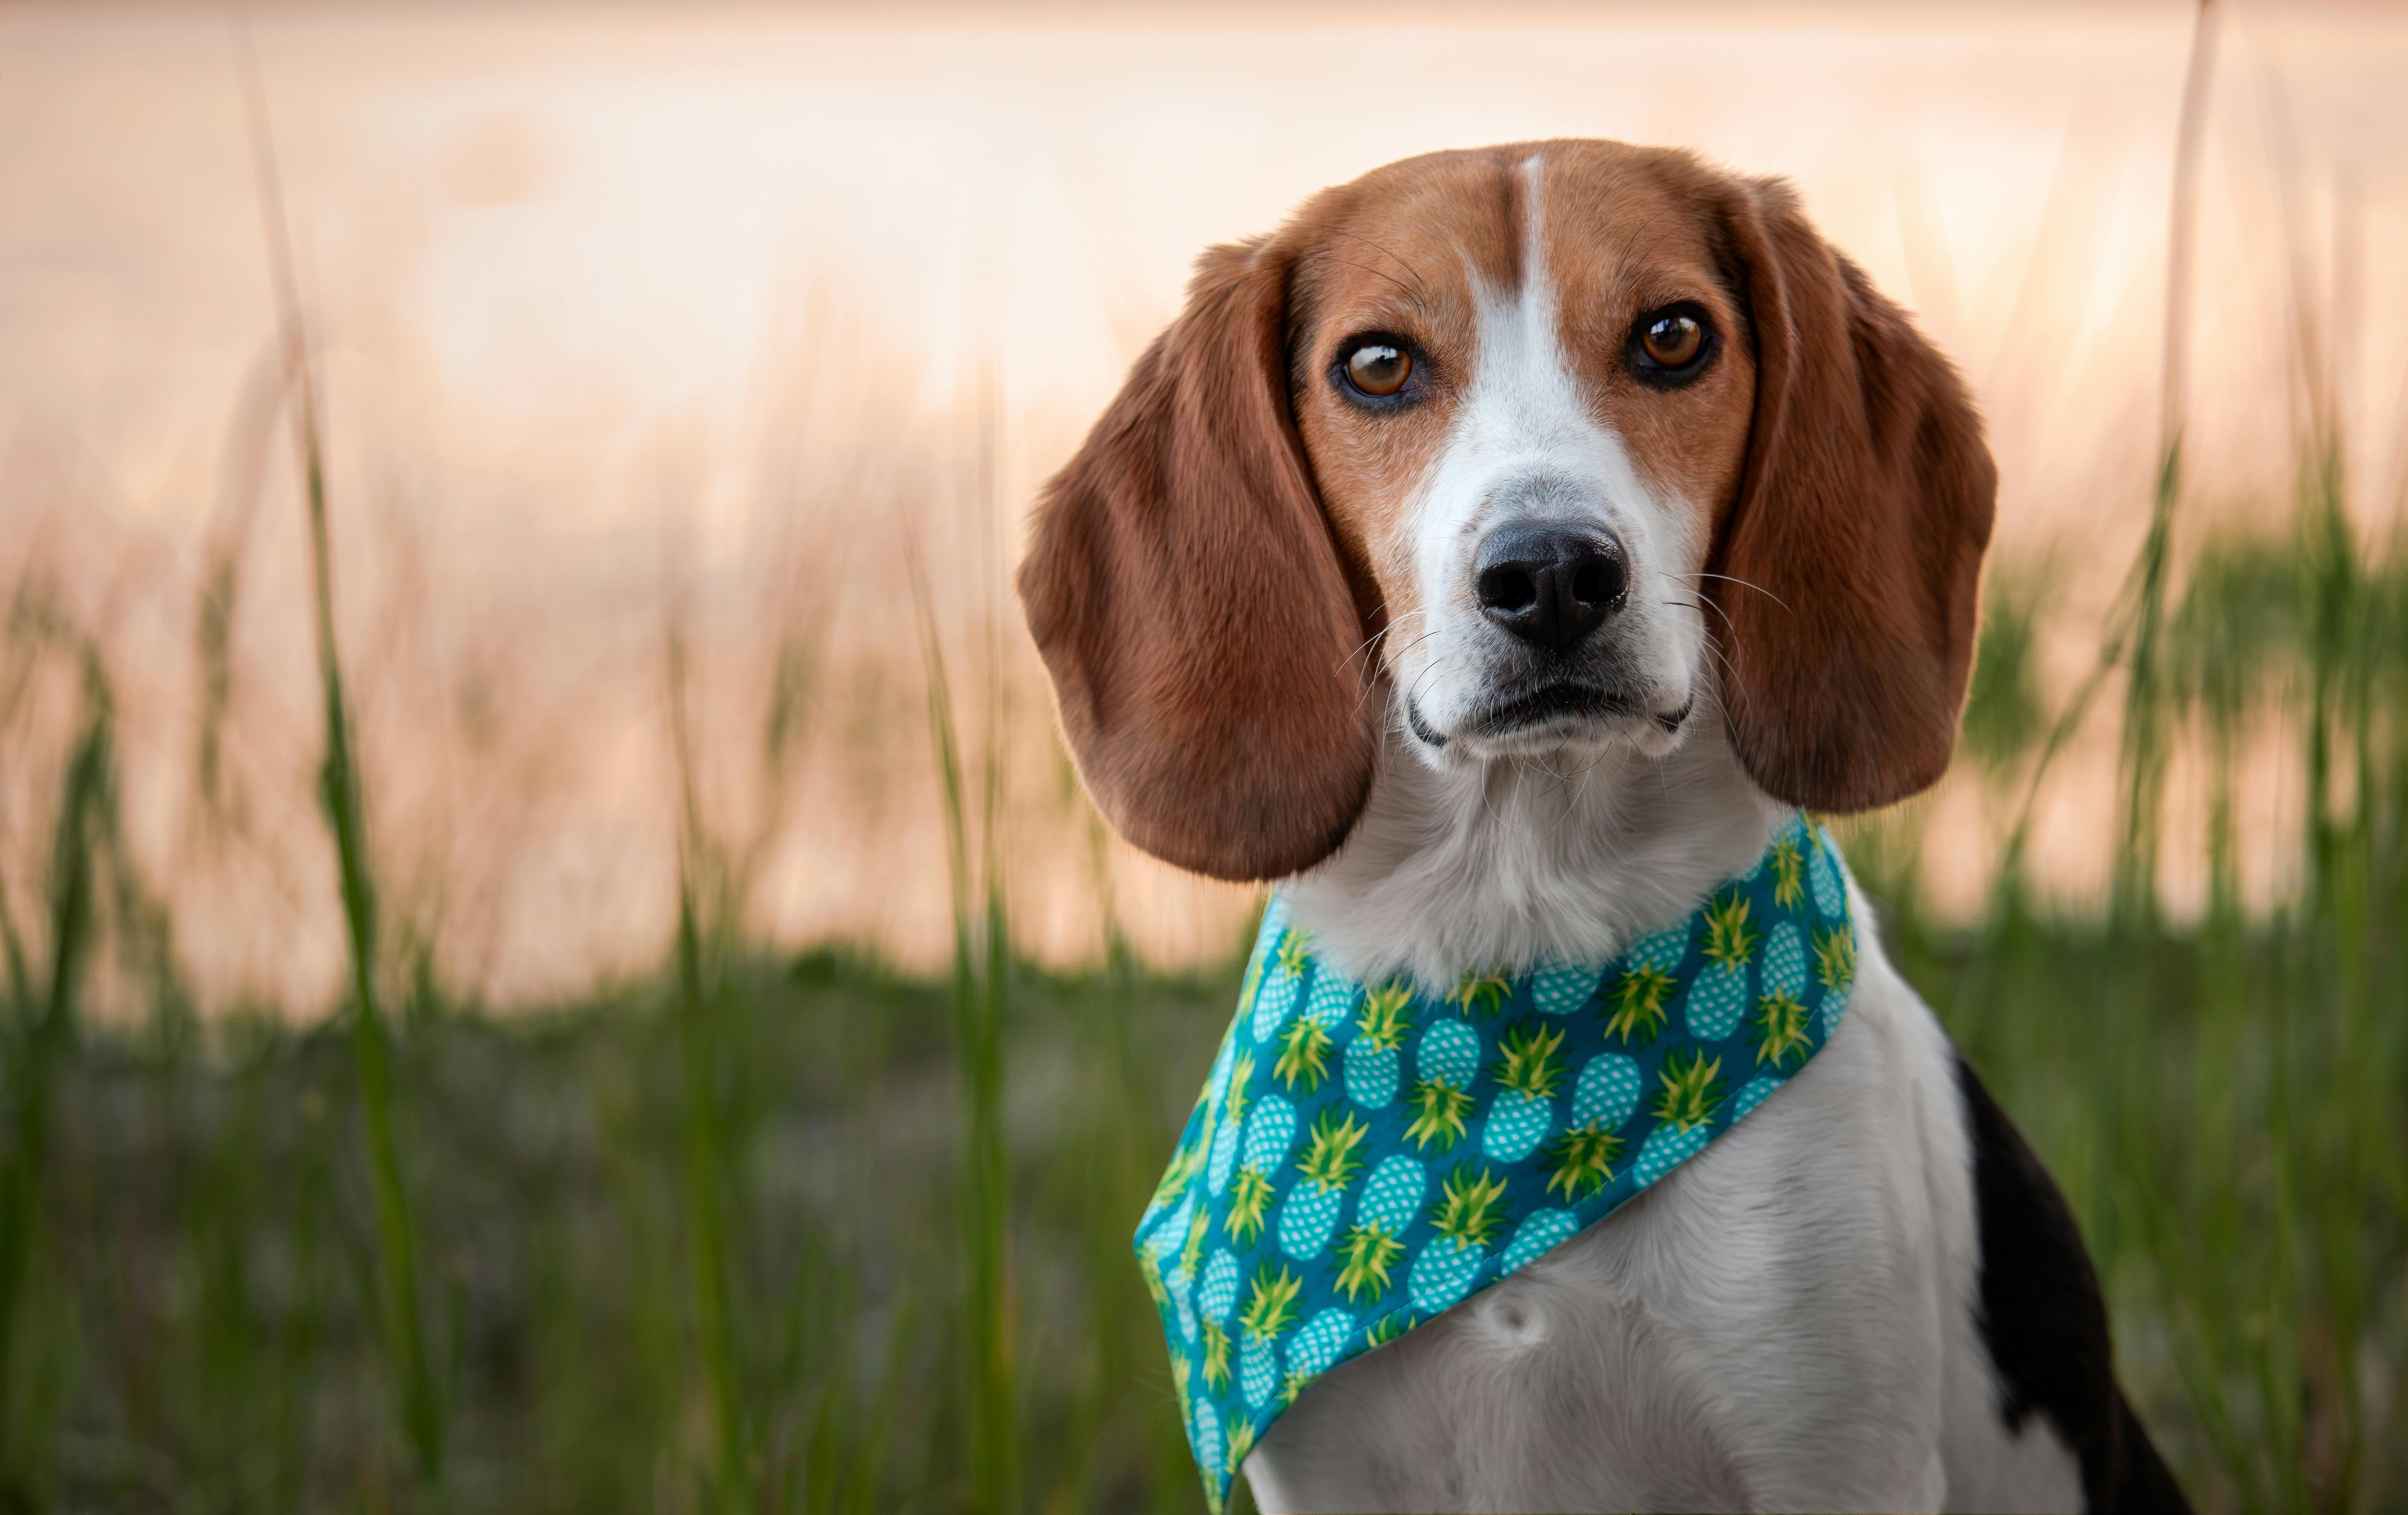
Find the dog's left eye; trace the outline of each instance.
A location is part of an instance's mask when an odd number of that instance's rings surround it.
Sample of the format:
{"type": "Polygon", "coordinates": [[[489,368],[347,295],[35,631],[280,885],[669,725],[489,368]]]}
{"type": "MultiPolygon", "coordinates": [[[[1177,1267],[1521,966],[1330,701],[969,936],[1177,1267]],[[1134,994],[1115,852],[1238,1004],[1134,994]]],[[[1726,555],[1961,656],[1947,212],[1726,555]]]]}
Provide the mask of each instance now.
{"type": "Polygon", "coordinates": [[[1384,398],[1397,394],[1410,379],[1413,365],[1411,354],[1399,346],[1375,339],[1357,346],[1344,363],[1346,377],[1351,386],[1367,396],[1384,398]]]}

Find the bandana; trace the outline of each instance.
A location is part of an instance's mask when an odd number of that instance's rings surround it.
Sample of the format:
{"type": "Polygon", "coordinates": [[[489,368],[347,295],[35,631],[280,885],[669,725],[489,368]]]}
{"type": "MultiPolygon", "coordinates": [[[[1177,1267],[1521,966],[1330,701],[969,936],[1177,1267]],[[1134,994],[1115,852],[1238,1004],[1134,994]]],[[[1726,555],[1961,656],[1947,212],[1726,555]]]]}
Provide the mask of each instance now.
{"type": "Polygon", "coordinates": [[[1364,985],[1320,963],[1277,894],[1266,909],[1230,1030],[1135,1239],[1138,1258],[1161,1313],[1184,1426],[1216,1515],[1243,1460],[1275,1419],[1312,1379],[1527,1265],[1655,1183],[1746,1115],[1824,1046],[1843,1014],[1855,977],[1855,942],[1837,844],[1799,817],[1787,823],[1750,872],[1717,887],[1686,920],[1636,941],[1612,961],[1470,976],[1438,1001],[1401,982],[1364,985]]]}

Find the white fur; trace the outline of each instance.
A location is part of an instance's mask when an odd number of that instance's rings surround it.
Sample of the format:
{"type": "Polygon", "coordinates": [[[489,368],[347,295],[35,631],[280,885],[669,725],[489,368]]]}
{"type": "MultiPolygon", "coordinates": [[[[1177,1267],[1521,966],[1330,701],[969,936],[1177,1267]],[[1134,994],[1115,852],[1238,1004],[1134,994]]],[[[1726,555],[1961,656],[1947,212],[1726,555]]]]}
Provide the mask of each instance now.
{"type": "MultiPolygon", "coordinates": [[[[1523,650],[1480,612],[1469,570],[1480,541],[1501,520],[1526,518],[1607,527],[1627,549],[1627,607],[1613,620],[1616,661],[1643,713],[1667,714],[1688,709],[1706,634],[1694,586],[1705,551],[1702,513],[1642,478],[1620,437],[1594,413],[1560,348],[1555,292],[1545,261],[1541,160],[1535,155],[1524,164],[1526,209],[1521,288],[1499,291],[1472,271],[1478,342],[1470,381],[1440,455],[1412,493],[1407,515],[1422,614],[1393,636],[1383,654],[1390,676],[1427,725],[1453,737],[1442,750],[1417,743],[1422,759],[1439,767],[1474,765],[1496,756],[1595,748],[1595,734],[1551,724],[1506,739],[1482,738],[1456,729],[1523,650]]],[[[1641,713],[1620,724],[1621,743],[1659,754],[1680,739],[1641,713]]]]}
{"type": "MultiPolygon", "coordinates": [[[[2074,1509],[2082,1504],[2074,1459],[2036,1416],[2014,1437],[2000,1422],[2000,1392],[1974,1322],[1978,1265],[1970,1141],[1946,1036],[1882,953],[1868,902],[1851,892],[1858,939],[1858,980],[1845,1019],[1827,1048],[1749,1118],[1640,1197],[1514,1277],[1315,1381],[1274,1425],[1244,1465],[1264,1509],[2074,1509]]],[[[1412,516],[1427,637],[1388,653],[1386,687],[1395,719],[1369,807],[1341,852],[1287,887],[1291,908],[1324,957],[1359,978],[1406,971],[1436,989],[1475,967],[1610,956],[1636,934],[1669,923],[1760,853],[1784,811],[1749,783],[1722,735],[1702,624],[1666,599],[1699,565],[1688,511],[1658,497],[1586,405],[1555,344],[1553,296],[1539,253],[1540,175],[1532,159],[1525,288],[1483,293],[1476,373],[1455,430],[1418,493],[1412,516]],[[1476,540],[1529,479],[1546,480],[1551,510],[1588,510],[1623,536],[1632,564],[1631,607],[1605,629],[1670,709],[1699,708],[1676,734],[1644,719],[1541,731],[1516,742],[1426,741],[1412,733],[1405,702],[1441,735],[1479,693],[1501,650],[1468,587],[1476,540]]]]}
{"type": "Polygon", "coordinates": [[[1469,967],[1526,967],[1552,958],[1602,959],[1639,935],[1684,916],[1715,884],[1754,865],[1787,811],[1755,790],[1734,762],[1719,721],[1704,721],[1672,751],[1657,758],[1623,747],[1433,765],[1422,762],[1410,735],[1390,733],[1369,800],[1345,847],[1326,864],[1283,886],[1293,910],[1312,931],[1316,954],[1361,980],[1411,972],[1434,994],[1453,986],[1469,967]]]}

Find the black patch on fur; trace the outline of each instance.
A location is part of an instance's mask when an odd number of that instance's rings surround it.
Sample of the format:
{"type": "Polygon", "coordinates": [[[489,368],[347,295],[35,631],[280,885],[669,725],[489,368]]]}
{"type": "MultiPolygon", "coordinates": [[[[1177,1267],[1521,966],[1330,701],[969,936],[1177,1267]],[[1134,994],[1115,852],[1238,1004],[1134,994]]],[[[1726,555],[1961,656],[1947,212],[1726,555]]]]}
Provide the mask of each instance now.
{"type": "Polygon", "coordinates": [[[1973,1153],[1977,1233],[1980,1253],[1977,1323],[2005,1391],[2004,1419],[2017,1432],[2034,1412],[2042,1414],[2078,1458],[2086,1507],[2091,1512],[2188,1511],[2189,1505],[2114,1380],[2107,1314],[2090,1260],[2071,1209],[2038,1159],[1962,1056],[1956,1059],[1973,1153]]]}

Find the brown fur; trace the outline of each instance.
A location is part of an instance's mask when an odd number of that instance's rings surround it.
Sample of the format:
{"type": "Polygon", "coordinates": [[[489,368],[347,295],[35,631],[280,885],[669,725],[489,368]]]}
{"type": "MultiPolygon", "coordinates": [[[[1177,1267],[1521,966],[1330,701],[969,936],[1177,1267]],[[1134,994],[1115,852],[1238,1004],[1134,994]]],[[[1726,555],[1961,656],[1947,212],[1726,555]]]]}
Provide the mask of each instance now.
{"type": "Polygon", "coordinates": [[[1784,184],[1732,185],[1723,207],[1746,289],[1758,361],[1757,392],[1746,474],[1709,568],[1731,577],[1708,582],[1727,620],[1725,700],[1738,753],[1754,781],[1774,796],[1818,809],[1853,812],[1897,802],[1938,780],[1952,751],[1974,648],[1978,572],[1992,525],[1997,475],[1973,407],[1957,375],[1851,262],[1836,253],[1807,224],[1784,184]]]}
{"type": "Polygon", "coordinates": [[[1711,579],[1734,745],[1753,779],[1780,799],[1833,811],[1886,804],[1929,784],[1946,765],[1971,659],[1976,573],[1989,529],[1994,474],[1971,406],[1951,368],[1799,218],[1785,188],[1728,179],[1683,153],[1599,142],[1560,142],[1428,155],[1320,193],[1273,238],[1208,251],[1179,321],[1149,350],[1077,457],[1047,487],[1019,585],[1034,636],[1054,679],[1066,733],[1096,803],[1133,843],[1174,864],[1226,879],[1268,879],[1311,866],[1340,845],[1369,792],[1385,700],[1358,650],[1386,624],[1407,625],[1420,608],[1403,516],[1411,487],[1439,449],[1476,360],[1473,277],[1508,288],[1522,279],[1523,160],[1544,150],[1545,257],[1558,293],[1559,339],[1595,406],[1650,479],[1698,507],[1713,541],[1711,579]],[[1624,368],[1623,341],[1639,312],[1683,298],[1704,306],[1730,338],[1722,359],[1694,384],[1670,392],[1641,385],[1624,368]],[[1335,399],[1321,377],[1348,336],[1369,329],[1408,336],[1426,351],[1425,400],[1372,424],[1335,399]]]}
{"type": "Polygon", "coordinates": [[[1064,728],[1097,806],[1130,842],[1175,865],[1221,878],[1258,879],[1300,870],[1335,850],[1362,807],[1371,780],[1380,709],[1351,656],[1367,633],[1289,416],[1283,327],[1292,260],[1280,247],[1255,243],[1213,248],[1201,258],[1184,313],[1145,353],[1078,455],[1047,487],[1018,584],[1032,632],[1054,677],[1064,728]]]}

